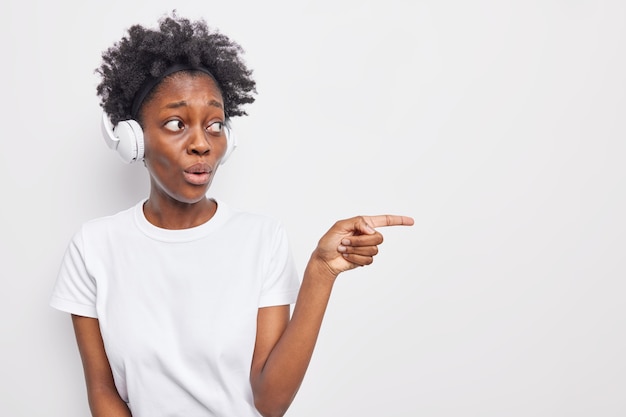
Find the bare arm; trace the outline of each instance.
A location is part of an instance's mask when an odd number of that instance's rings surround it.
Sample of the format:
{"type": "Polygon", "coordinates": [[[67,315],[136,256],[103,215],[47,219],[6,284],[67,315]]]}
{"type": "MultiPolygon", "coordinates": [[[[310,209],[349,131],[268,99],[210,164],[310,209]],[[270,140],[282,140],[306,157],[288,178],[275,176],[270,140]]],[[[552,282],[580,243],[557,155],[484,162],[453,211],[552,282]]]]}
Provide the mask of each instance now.
{"type": "Polygon", "coordinates": [[[93,417],[132,417],[128,407],[119,395],[114,384],[113,376],[108,359],[106,355],[99,326],[99,321],[94,318],[72,315],[72,319],[80,354],[82,360],[87,389],[89,404],[93,417]]]}
{"type": "Polygon", "coordinates": [[[371,264],[383,239],[381,234],[374,230],[375,227],[399,225],[412,225],[414,220],[408,216],[383,216],[357,217],[337,222],[320,240],[307,265],[292,318],[289,321],[289,307],[284,306],[259,309],[257,338],[251,371],[251,381],[256,407],[263,416],[272,417],[284,415],[294,398],[304,377],[313,352],[336,277],[342,272],[358,267],[371,264]]]}

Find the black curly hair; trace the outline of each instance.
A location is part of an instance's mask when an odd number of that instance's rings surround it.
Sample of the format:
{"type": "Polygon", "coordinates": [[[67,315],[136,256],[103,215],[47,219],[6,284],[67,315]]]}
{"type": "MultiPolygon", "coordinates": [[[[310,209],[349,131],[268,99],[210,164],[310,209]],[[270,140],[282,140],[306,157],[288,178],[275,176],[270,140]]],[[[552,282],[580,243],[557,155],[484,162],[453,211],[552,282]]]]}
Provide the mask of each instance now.
{"type": "MultiPolygon", "coordinates": [[[[101,99],[101,105],[113,124],[135,117],[132,113],[133,100],[140,90],[151,80],[161,77],[167,69],[175,65],[203,68],[212,74],[222,93],[226,118],[248,114],[242,109],[242,105],[254,102],[253,94],[256,93],[256,83],[251,77],[252,71],[247,68],[242,58],[243,50],[241,46],[217,31],[209,29],[204,20],[192,21],[177,16],[175,10],[172,15],[160,18],[158,30],[149,29],[137,24],[130,27],[127,35],[102,54],[103,63],[96,71],[101,77],[101,82],[97,87],[97,92],[101,99]]],[[[150,100],[150,93],[144,101],[150,100]]]]}

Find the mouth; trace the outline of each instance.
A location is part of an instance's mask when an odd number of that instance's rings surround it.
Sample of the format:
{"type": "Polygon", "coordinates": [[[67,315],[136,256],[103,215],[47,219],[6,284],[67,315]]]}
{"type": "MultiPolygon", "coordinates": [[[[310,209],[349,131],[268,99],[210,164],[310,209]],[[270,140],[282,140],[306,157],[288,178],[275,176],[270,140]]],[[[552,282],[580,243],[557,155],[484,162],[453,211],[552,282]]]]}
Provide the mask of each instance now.
{"type": "Polygon", "coordinates": [[[186,168],[183,172],[184,177],[186,181],[194,185],[204,185],[208,183],[212,172],[211,166],[205,163],[199,163],[186,168]]]}

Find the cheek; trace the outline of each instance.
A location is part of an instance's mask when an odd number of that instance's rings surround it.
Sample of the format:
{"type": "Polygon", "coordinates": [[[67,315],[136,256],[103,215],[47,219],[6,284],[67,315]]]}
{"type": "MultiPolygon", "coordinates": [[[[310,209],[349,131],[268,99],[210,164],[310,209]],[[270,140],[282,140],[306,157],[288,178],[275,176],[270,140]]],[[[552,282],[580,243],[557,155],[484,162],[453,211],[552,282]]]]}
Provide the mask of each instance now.
{"type": "Polygon", "coordinates": [[[170,165],[174,159],[174,155],[177,151],[171,146],[167,146],[167,144],[162,141],[151,139],[153,140],[147,139],[144,143],[144,157],[146,161],[152,162],[152,164],[163,164],[170,165]]]}
{"type": "Polygon", "coordinates": [[[145,145],[144,164],[151,176],[164,177],[172,168],[175,163],[175,159],[171,154],[157,146],[151,146],[147,144],[145,145]]]}
{"type": "Polygon", "coordinates": [[[145,165],[150,175],[160,178],[163,180],[171,175],[173,171],[174,165],[173,161],[167,158],[162,155],[154,155],[151,157],[145,159],[145,165]]]}

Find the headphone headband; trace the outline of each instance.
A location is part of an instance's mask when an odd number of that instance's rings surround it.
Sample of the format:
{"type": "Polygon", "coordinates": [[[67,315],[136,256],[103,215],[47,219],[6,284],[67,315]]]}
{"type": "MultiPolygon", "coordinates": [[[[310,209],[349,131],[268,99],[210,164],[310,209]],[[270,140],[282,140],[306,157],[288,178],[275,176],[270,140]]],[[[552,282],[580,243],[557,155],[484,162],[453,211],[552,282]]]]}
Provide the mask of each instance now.
{"type": "Polygon", "coordinates": [[[152,89],[168,76],[176,72],[189,70],[200,71],[208,75],[215,80],[216,80],[212,73],[204,67],[178,63],[168,67],[159,77],[148,77],[144,82],[134,97],[131,109],[131,114],[133,119],[137,119],[139,110],[143,102],[152,89]]]}

